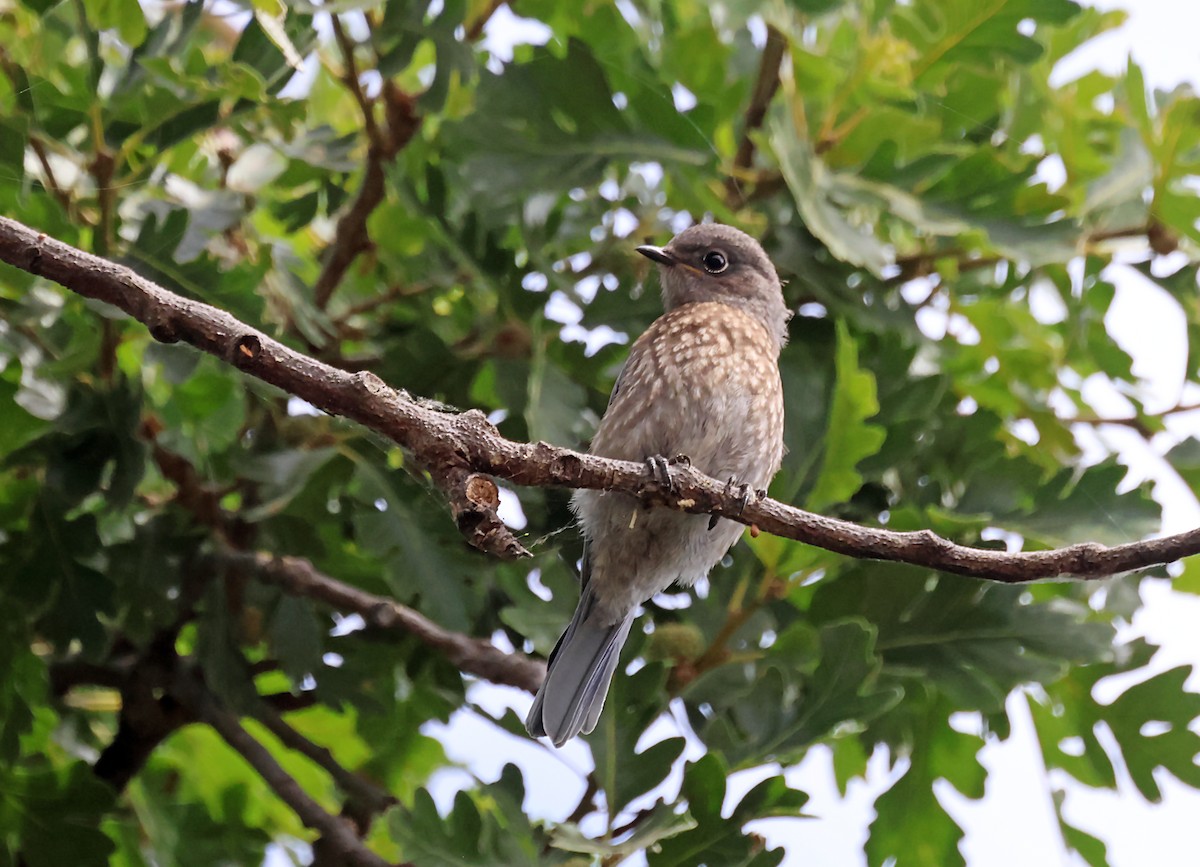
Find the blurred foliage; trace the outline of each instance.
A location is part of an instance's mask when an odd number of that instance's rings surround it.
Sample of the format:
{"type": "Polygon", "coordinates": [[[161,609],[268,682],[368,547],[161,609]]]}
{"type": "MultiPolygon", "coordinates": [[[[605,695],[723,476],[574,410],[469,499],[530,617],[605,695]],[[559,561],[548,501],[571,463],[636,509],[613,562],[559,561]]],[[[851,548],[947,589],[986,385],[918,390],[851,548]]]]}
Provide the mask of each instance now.
{"type": "MultiPolygon", "coordinates": [[[[1107,267],[1119,250],[1177,302],[1198,347],[1200,101],[1189,90],[1149,93],[1138,67],[1051,84],[1057,61],[1123,19],[1064,0],[834,0],[584,3],[518,0],[514,15],[484,1],[170,4],[129,0],[0,0],[0,210],[64,241],[126,263],[176,292],[214,304],[312,354],[431,398],[492,413],[507,437],[584,444],[604,406],[627,344],[659,311],[654,275],[631,249],[709,215],[763,237],[797,311],[783,360],[789,453],[772,493],[791,502],[891,529],[928,528],[967,544],[1037,548],[1084,540],[1132,541],[1159,528],[1159,507],[1111,460],[1085,460],[1076,435],[1097,421],[1093,387],[1106,382],[1130,401],[1129,425],[1150,438],[1165,423],[1144,411],[1130,360],[1104,327],[1115,293],[1107,267]],[[340,220],[375,184],[382,193],[325,305],[310,289],[332,265],[340,220]],[[741,146],[768,36],[783,43],[778,91],[741,146]],[[405,111],[421,120],[394,156],[379,145],[405,111]]],[[[440,813],[424,785],[451,762],[427,725],[472,704],[454,667],[411,639],[333,625],[328,610],[235,575],[193,586],[196,563],[218,543],[310,558],[327,575],[413,606],[446,627],[546,654],[574,604],[577,543],[563,491],[519,490],[534,562],[496,563],[465,547],[437,496],[390,445],[340,420],[311,415],[279,393],[185,347],[156,345],[143,326],[7,266],[0,273],[0,594],[0,864],[248,864],[313,837],[215,733],[193,724],[170,735],[120,794],[88,770],[115,737],[118,699],[110,685],[52,689],[51,674],[66,664],[103,666],[154,652],[154,638],[180,626],[175,648],[199,661],[210,686],[237,708],[274,689],[317,700],[287,719],[400,801],[366,838],[385,857],[429,864],[611,864],[642,851],[652,865],[772,865],[785,857],[745,826],[762,817],[801,816],[806,799],[781,774],[815,747],[830,746],[842,791],[880,747],[901,776],[878,801],[864,856],[871,865],[961,865],[960,831],[935,794],[937,780],[979,799],[986,775],[975,757],[987,738],[1008,737],[1007,697],[1025,691],[1047,768],[1091,787],[1114,788],[1121,765],[1147,800],[1160,798],[1157,770],[1197,787],[1196,695],[1182,691],[1186,670],[1146,673],[1108,705],[1093,697],[1097,681],[1150,666],[1154,647],[1116,642],[1137,609],[1142,576],[1015,588],[850,559],[768,536],[739,545],[697,596],[654,601],[627,652],[647,663],[620,677],[591,745],[599,800],[570,819],[530,814],[521,769],[469,785],[440,813]],[[643,736],[674,699],[673,724],[704,750],[643,736]],[[725,798],[728,774],[756,767],[766,779],[741,799],[725,798]],[[278,669],[254,681],[250,663],[278,669]]],[[[344,797],[315,765],[266,739],[286,769],[328,810],[344,797]]],[[[1064,820],[1063,841],[1091,865],[1106,864],[1105,843],[1064,820]]],[[[1200,445],[1191,440],[1168,458],[1194,488],[1200,445]]],[[[498,743],[520,730],[511,712],[493,721],[498,743]]],[[[1200,378],[1193,348],[1186,380],[1200,378]]]]}

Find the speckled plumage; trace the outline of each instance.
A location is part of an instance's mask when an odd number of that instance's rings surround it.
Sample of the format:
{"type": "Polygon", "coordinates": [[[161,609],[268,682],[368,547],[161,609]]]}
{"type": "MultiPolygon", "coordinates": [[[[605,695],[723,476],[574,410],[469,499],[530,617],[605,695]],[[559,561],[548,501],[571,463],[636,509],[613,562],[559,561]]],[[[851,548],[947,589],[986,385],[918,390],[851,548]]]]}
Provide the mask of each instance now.
{"type": "MultiPolygon", "coordinates": [[[[643,247],[638,250],[661,264],[665,312],[635,341],[591,446],[593,454],[634,461],[685,454],[700,471],[758,489],[765,488],[780,466],[783,450],[783,399],[777,363],[788,316],[775,270],[758,243],[728,226],[704,225],[687,229],[664,248],[643,247]],[[708,266],[715,251],[727,265],[715,274],[708,266]]],[[[557,745],[594,727],[637,606],[676,582],[688,586],[708,573],[740,536],[743,526],[721,518],[710,530],[710,517],[643,507],[625,494],[580,490],[572,497],[586,540],[581,599],[576,614],[550,659],[547,677],[526,722],[532,735],[548,735],[557,745]]]]}
{"type": "MultiPolygon", "coordinates": [[[[718,479],[733,478],[756,489],[765,488],[778,468],[782,452],[782,397],[775,350],[762,326],[740,310],[715,302],[684,305],[662,316],[635,343],[613,399],[592,442],[591,453],[638,462],[654,455],[687,455],[698,469],[718,479]]],[[[624,494],[579,490],[572,500],[589,542],[594,590],[600,610],[614,619],[676,582],[689,585],[704,576],[738,538],[744,526],[722,519],[710,532],[708,515],[693,515],[662,509],[646,510],[624,494]]]]}

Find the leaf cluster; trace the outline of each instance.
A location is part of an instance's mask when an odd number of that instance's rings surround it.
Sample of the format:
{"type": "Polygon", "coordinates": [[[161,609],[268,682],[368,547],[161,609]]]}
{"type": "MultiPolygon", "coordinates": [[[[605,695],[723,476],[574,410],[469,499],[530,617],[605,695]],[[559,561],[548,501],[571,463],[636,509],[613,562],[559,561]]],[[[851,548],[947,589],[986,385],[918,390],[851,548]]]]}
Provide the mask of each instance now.
{"type": "MultiPolygon", "coordinates": [[[[1159,528],[1160,511],[1144,485],[1125,490],[1116,460],[1084,458],[1075,426],[1094,424],[1097,381],[1128,396],[1129,425],[1149,437],[1165,426],[1141,404],[1131,361],[1104,326],[1116,293],[1109,268],[1118,244],[1137,246],[1142,274],[1173,298],[1198,345],[1200,101],[1187,90],[1148,93],[1139,68],[1051,84],[1056,62],[1122,19],[1066,0],[1013,0],[983,6],[951,0],[827,0],[565,4],[524,0],[503,16],[484,1],[290,3],[141,5],[133,0],[0,2],[0,209],[59,239],[123,262],[177,292],[211,303],[317,357],[440,402],[483,410],[507,437],[580,446],[593,431],[629,342],[659,313],[655,277],[630,249],[708,215],[763,237],[796,313],[782,358],[789,452],[771,495],[818,511],[901,530],[927,528],[970,545],[1132,541],[1159,528]],[[768,37],[784,40],[782,63],[767,63],[768,37]],[[753,120],[758,79],[775,85],[753,120]]],[[[140,678],[184,659],[224,704],[261,722],[267,701],[328,758],[313,762],[255,723],[248,728],[320,808],[353,818],[372,852],[418,864],[615,863],[642,851],[651,865],[771,865],[783,860],[747,823],[802,813],[806,799],[782,775],[814,748],[830,749],[843,791],[878,747],[908,770],[878,800],[865,855],[870,864],[961,865],[961,831],[934,794],[940,779],[971,799],[983,795],[982,737],[950,724],[969,713],[988,738],[1008,736],[1007,697],[1028,693],[1045,765],[1091,787],[1115,788],[1122,763],[1145,798],[1159,799],[1158,770],[1197,788],[1196,696],[1184,691],[1185,669],[1148,676],[1153,647],[1117,640],[1139,606],[1140,576],[1018,589],[849,559],[765,535],[740,544],[696,595],[652,600],[596,733],[580,809],[533,810],[521,767],[466,784],[440,811],[433,796],[451,763],[431,724],[475,715],[502,743],[520,724],[480,710],[459,670],[403,631],[372,628],[221,560],[228,549],[297,555],[344,584],[399,600],[448,630],[546,655],[575,604],[578,543],[563,491],[513,492],[531,562],[493,562],[465,547],[430,480],[394,446],[180,346],[159,344],[139,325],[6,266],[0,274],[0,588],[0,865],[257,863],[267,850],[321,845],[266,781],[206,725],[170,724],[148,742],[140,678]],[[379,822],[331,768],[353,773],[398,800],[379,822]],[[1142,681],[1105,705],[1093,693],[1100,679],[1135,671],[1142,681]],[[753,767],[770,773],[742,799],[727,798],[729,775],[753,767]],[[108,786],[91,771],[120,764],[129,785],[108,786]]],[[[1065,843],[1092,865],[1106,864],[1105,845],[1058,816],[1065,843]]],[[[1199,464],[1193,440],[1169,455],[1189,485],[1199,464]]],[[[1200,378],[1193,348],[1186,381],[1200,378]]]]}

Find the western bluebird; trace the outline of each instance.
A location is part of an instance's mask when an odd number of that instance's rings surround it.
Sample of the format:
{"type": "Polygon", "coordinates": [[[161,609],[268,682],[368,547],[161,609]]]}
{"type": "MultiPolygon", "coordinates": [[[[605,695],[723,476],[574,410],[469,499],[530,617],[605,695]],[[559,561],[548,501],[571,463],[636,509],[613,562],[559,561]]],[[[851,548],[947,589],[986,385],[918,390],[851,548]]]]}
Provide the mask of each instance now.
{"type": "MultiPolygon", "coordinates": [[[[686,455],[704,473],[759,489],[766,487],[781,464],[784,407],[778,365],[789,316],[776,271],[758,242],[730,226],[708,224],[689,227],[664,247],[642,246],[636,250],[659,264],[665,312],[634,343],[591,445],[592,454],[623,460],[661,462],[664,456],[686,455]]],[[[571,501],[585,534],[580,600],[572,620],[549,658],[547,674],[525,722],[532,736],[548,736],[556,746],[594,729],[638,606],[676,582],[687,587],[706,575],[741,535],[741,523],[659,508],[646,510],[634,499],[622,493],[578,490],[571,501]]]]}

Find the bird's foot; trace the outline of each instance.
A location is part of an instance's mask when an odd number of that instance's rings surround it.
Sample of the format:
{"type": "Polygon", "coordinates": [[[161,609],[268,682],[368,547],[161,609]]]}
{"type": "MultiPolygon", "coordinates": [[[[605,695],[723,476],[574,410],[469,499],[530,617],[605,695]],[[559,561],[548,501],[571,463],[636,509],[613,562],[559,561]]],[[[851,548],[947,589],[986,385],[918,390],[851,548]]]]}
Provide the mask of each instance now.
{"type": "Polygon", "coordinates": [[[670,473],[670,466],[682,466],[686,467],[691,465],[691,460],[687,455],[679,454],[668,459],[661,455],[652,455],[645,459],[651,478],[662,488],[672,494],[677,493],[677,487],[670,473]]]}
{"type": "Polygon", "coordinates": [[[653,455],[647,457],[645,460],[651,479],[664,489],[668,491],[673,491],[674,487],[670,474],[670,463],[663,455],[653,455]]]}
{"type": "MultiPolygon", "coordinates": [[[[731,476],[727,481],[725,487],[725,495],[731,495],[736,488],[738,496],[738,514],[740,515],[751,501],[760,496],[765,496],[765,492],[755,491],[750,485],[743,483],[738,483],[736,477],[731,476]]],[[[710,531],[714,528],[720,519],[720,515],[712,514],[708,526],[710,531]]]]}

